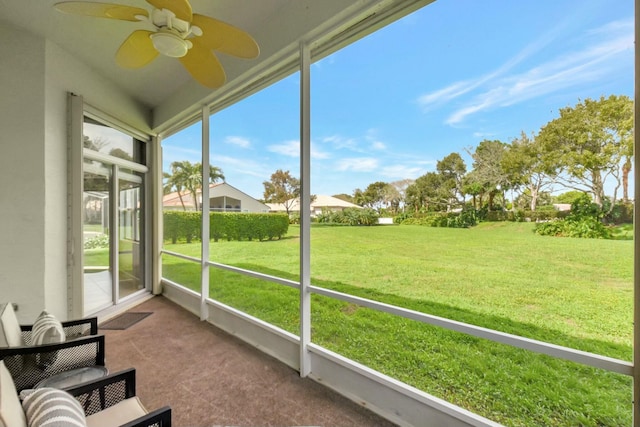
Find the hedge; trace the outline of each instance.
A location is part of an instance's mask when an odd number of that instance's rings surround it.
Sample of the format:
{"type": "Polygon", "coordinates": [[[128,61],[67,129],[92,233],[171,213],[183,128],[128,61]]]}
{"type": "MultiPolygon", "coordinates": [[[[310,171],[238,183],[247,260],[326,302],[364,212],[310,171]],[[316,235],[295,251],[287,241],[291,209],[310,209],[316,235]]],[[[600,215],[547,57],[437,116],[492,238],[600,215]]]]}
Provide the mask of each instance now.
{"type": "MultiPolygon", "coordinates": [[[[285,214],[247,213],[232,213],[210,212],[210,238],[216,241],[220,239],[233,240],[261,240],[280,238],[287,233],[289,224],[289,217],[285,214]]],[[[164,238],[174,243],[181,241],[190,243],[194,240],[200,240],[201,232],[201,212],[165,211],[163,215],[164,221],[164,238]]]]}
{"type": "Polygon", "coordinates": [[[323,209],[322,213],[317,216],[316,220],[318,223],[357,226],[370,226],[377,225],[378,223],[379,214],[375,210],[368,208],[361,209],[357,208],[347,208],[341,211],[332,211],[327,209],[323,209]]]}
{"type": "Polygon", "coordinates": [[[468,228],[475,225],[479,222],[487,221],[492,222],[506,221],[517,222],[529,221],[534,222],[543,222],[555,219],[567,217],[570,212],[566,211],[557,211],[553,208],[549,209],[543,209],[536,211],[525,211],[521,210],[511,211],[494,211],[466,209],[460,212],[430,212],[423,214],[402,213],[394,219],[395,223],[408,225],[421,225],[435,227],[468,228]]]}

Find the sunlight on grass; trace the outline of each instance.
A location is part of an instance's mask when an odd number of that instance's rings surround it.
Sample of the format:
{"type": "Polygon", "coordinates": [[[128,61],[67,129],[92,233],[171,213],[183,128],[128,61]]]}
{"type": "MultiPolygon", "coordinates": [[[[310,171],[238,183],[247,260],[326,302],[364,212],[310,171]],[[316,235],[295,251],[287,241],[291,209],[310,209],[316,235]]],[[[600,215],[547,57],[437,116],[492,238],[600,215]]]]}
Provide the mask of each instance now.
{"type": "MultiPolygon", "coordinates": [[[[543,237],[532,233],[532,223],[485,223],[471,229],[448,229],[413,226],[377,227],[312,227],[311,275],[315,285],[443,317],[621,359],[632,360],[633,240],[596,240],[543,237]]],[[[555,359],[314,295],[312,307],[313,341],[400,380],[509,426],[532,425],[567,426],[629,425],[631,417],[631,378],[555,359]]],[[[298,333],[298,297],[297,290],[229,272],[211,269],[210,296],[296,334],[298,333]]],[[[292,280],[299,279],[299,229],[293,225],[288,236],[281,240],[261,242],[218,242],[210,244],[211,260],[292,280]]],[[[164,255],[164,276],[199,291],[199,265],[164,255]]],[[[164,245],[169,250],[199,257],[199,243],[164,245]]]]}

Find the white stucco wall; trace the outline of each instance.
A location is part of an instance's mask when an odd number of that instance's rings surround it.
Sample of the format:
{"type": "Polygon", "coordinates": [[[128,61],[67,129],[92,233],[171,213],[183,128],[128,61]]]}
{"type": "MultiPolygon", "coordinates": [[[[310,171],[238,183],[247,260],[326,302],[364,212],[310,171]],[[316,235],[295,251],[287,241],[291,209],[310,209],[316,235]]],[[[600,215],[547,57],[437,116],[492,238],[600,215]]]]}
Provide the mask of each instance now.
{"type": "Polygon", "coordinates": [[[35,306],[41,306],[44,302],[44,290],[42,285],[44,281],[44,201],[45,190],[44,155],[44,92],[45,44],[43,40],[0,25],[0,84],[2,88],[0,99],[0,147],[2,152],[0,162],[0,300],[19,303],[18,317],[21,321],[32,318],[36,312],[35,306]]]}
{"type": "Polygon", "coordinates": [[[18,319],[24,323],[30,323],[44,307],[63,319],[67,317],[67,94],[72,92],[82,96],[92,106],[144,131],[148,130],[151,113],[143,106],[128,97],[107,79],[96,75],[94,71],[54,44],[32,35],[0,23],[0,86],[2,90],[0,98],[0,267],[0,302],[11,301],[19,304],[18,319]]]}

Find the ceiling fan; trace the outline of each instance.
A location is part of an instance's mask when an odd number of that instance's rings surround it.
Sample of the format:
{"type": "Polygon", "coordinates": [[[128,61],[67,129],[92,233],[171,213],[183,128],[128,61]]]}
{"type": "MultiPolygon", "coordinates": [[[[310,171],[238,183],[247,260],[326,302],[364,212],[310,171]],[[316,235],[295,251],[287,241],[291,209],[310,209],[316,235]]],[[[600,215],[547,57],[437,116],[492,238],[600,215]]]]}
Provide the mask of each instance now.
{"type": "Polygon", "coordinates": [[[189,0],[146,0],[153,8],[150,13],[146,9],[125,5],[79,1],[62,2],[53,5],[58,11],[71,14],[107,18],[118,20],[149,23],[154,27],[153,31],[140,29],[133,31],[120,47],[115,55],[116,63],[125,68],[140,68],[150,63],[160,54],[178,59],[195,80],[206,87],[215,89],[223,85],[226,80],[225,72],[214,51],[242,58],[250,59],[259,56],[259,47],[253,38],[246,32],[225,22],[206,16],[193,13],[189,0]]]}

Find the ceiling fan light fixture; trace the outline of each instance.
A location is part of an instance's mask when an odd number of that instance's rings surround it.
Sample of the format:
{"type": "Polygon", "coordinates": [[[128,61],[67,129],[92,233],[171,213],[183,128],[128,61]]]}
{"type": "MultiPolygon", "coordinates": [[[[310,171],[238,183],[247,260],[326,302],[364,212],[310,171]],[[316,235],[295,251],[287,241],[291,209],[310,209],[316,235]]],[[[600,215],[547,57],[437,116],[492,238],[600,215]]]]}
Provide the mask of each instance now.
{"type": "Polygon", "coordinates": [[[150,35],[153,45],[158,52],[166,56],[177,58],[184,57],[191,46],[191,43],[177,35],[167,31],[160,31],[150,35]]]}

